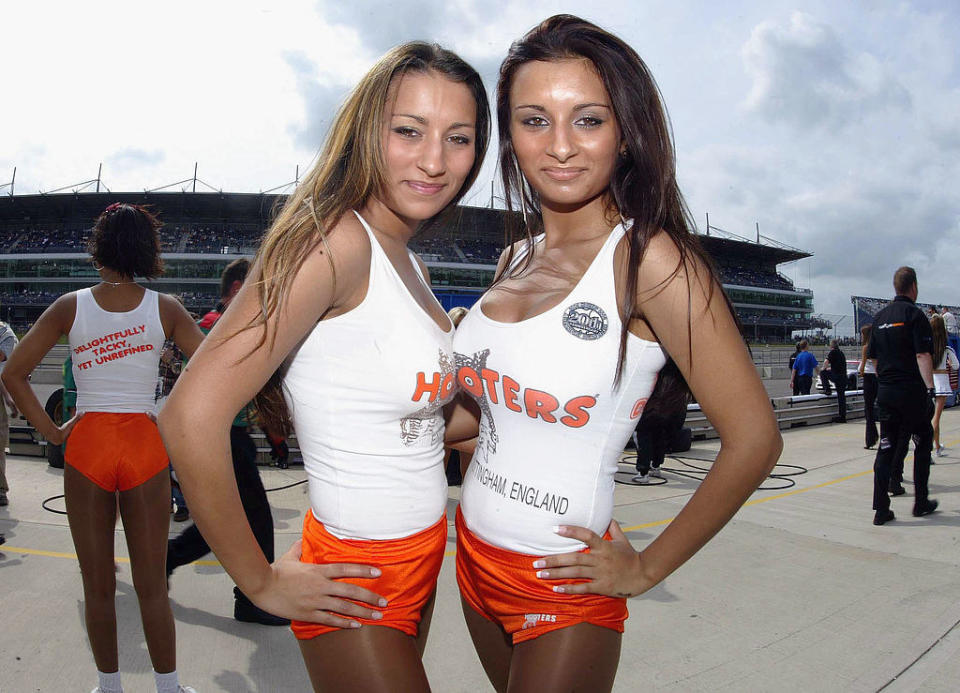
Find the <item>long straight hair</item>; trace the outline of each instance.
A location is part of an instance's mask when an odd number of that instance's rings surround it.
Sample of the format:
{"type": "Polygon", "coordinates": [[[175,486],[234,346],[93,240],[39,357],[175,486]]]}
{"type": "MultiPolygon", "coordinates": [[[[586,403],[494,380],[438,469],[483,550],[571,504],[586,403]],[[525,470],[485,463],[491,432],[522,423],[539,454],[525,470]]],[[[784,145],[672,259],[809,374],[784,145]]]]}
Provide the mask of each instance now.
{"type": "MultiPolygon", "coordinates": [[[[496,96],[499,142],[499,164],[508,210],[513,211],[514,197],[519,203],[524,228],[520,230],[515,222],[508,230],[506,259],[495,282],[525,271],[532,257],[533,235],[543,228],[539,196],[521,174],[510,134],[510,89],[518,67],[528,62],[584,58],[592,63],[607,90],[622,134],[624,151],[617,161],[607,193],[607,209],[611,219],[629,220],[625,227],[628,249],[627,281],[620,299],[622,325],[615,385],[620,383],[625,360],[629,319],[635,315],[639,266],[652,236],[665,231],[679,250],[680,258],[671,279],[685,266],[698,277],[702,267],[708,274],[701,279],[708,288],[710,298],[720,285],[714,266],[691,230],[694,225],[676,180],[675,156],[669,122],[656,81],[638,54],[621,39],[587,21],[571,15],[562,14],[548,18],[512,45],[501,67],[496,96]],[[513,268],[514,244],[526,231],[526,259],[513,268]]],[[[688,288],[688,346],[692,348],[692,334],[689,329],[690,297],[688,288]]],[[[727,303],[736,322],[736,317],[728,298],[727,303]]],[[[681,377],[676,386],[686,388],[681,377]]]]}
{"type": "Polygon", "coordinates": [[[931,317],[930,321],[933,338],[933,367],[938,368],[943,359],[948,343],[947,334],[945,326],[945,322],[941,315],[938,314],[931,317]]]}
{"type": "MultiPolygon", "coordinates": [[[[257,349],[269,339],[272,347],[276,334],[268,334],[269,320],[279,309],[289,294],[294,278],[311,252],[322,245],[332,272],[334,268],[327,241],[328,234],[344,214],[363,205],[372,197],[383,197],[386,191],[385,160],[382,143],[382,128],[391,87],[402,75],[434,72],[452,81],[467,86],[476,102],[475,160],[461,188],[447,206],[427,223],[431,223],[453,208],[475,181],[483,161],[490,135],[490,115],[486,92],[479,74],[456,54],[437,45],[423,42],[409,42],[396,47],[384,55],[358,83],[339,110],[332,124],[317,162],[283,206],[264,237],[258,252],[259,275],[255,280],[261,310],[248,327],[263,327],[257,349]]],[[[280,387],[281,376],[277,371],[256,399],[261,421],[278,434],[289,433],[290,425],[280,387]]],[[[336,288],[336,272],[332,279],[336,288]]]]}

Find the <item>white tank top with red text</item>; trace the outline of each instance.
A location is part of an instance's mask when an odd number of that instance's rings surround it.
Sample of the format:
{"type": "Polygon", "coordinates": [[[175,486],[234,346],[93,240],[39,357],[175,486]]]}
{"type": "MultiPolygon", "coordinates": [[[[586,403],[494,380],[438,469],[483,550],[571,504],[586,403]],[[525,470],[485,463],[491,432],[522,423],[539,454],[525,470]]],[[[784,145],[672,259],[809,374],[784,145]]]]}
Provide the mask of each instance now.
{"type": "Polygon", "coordinates": [[[71,352],[73,373],[77,388],[77,410],[87,412],[137,413],[154,412],[159,360],[165,336],[160,317],[157,292],[146,289],[139,305],[129,312],[108,312],[99,306],[90,288],[76,291],[76,314],[68,336],[71,352]]]}
{"type": "MultiPolygon", "coordinates": [[[[452,348],[452,324],[444,331],[414,300],[365,221],[357,215],[370,238],[371,254],[367,293],[360,305],[346,313],[319,322],[286,361],[283,388],[307,471],[310,502],[314,516],[338,538],[385,540],[410,536],[435,524],[445,511],[447,483],[443,467],[443,405],[451,399],[455,388],[455,369],[452,348]]],[[[424,280],[412,252],[407,251],[418,276],[424,280]]]]}
{"type": "Polygon", "coordinates": [[[534,317],[514,323],[499,322],[484,315],[482,297],[459,325],[454,341],[460,386],[476,399],[482,412],[476,451],[463,483],[461,507],[468,528],[484,541],[509,550],[538,556],[579,550],[584,544],[555,534],[556,525],[578,525],[603,535],[612,517],[615,474],[620,456],[666,360],[659,344],[628,334],[625,366],[619,388],[612,388],[617,368],[621,323],[617,306],[613,255],[624,228],[614,229],[576,286],[560,304],[534,317]]]}

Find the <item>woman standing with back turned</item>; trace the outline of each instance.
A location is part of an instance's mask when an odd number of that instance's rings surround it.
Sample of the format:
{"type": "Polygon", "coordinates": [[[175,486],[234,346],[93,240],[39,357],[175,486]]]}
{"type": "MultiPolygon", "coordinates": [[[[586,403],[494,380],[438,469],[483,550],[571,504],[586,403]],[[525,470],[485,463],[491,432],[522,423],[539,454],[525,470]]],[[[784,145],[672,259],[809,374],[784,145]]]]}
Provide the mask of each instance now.
{"type": "MultiPolygon", "coordinates": [[[[782,445],[771,407],[719,285],[695,239],[676,183],[671,140],[656,85],[637,54],[615,36],[574,16],[560,15],[546,20],[513,45],[500,70],[497,99],[501,173],[509,201],[519,199],[528,235],[504,251],[495,283],[461,323],[454,340],[460,384],[475,400],[480,412],[479,440],[464,483],[458,530],[457,570],[467,625],[487,675],[498,691],[606,691],[613,688],[628,597],[644,593],[684,563],[730,519],[775,463],[782,445]],[[676,519],[641,553],[634,550],[612,517],[617,462],[669,352],[720,436],[723,445],[712,470],[676,519]]],[[[471,436],[458,413],[448,426],[450,441],[471,436]]]]}
{"type": "Polygon", "coordinates": [[[174,622],[167,593],[165,566],[170,497],[168,458],[153,418],[155,389],[162,346],[168,337],[189,357],[204,337],[177,299],[139,286],[134,277],[154,278],[162,273],[157,218],[140,205],[114,203],[97,219],[87,247],[102,281],[94,287],[66,294],[55,301],[41,316],[12,355],[2,378],[24,415],[51,445],[59,445],[65,440],[64,490],[68,520],[80,565],[84,594],[84,614],[89,642],[98,670],[98,693],[122,692],[119,672],[115,594],[114,535],[118,505],[122,519],[147,647],[152,661],[158,693],[193,691],[179,685],[176,663],[174,622]],[[45,412],[28,382],[29,375],[63,334],[69,338],[77,391],[77,416],[59,428],[45,412]]]}

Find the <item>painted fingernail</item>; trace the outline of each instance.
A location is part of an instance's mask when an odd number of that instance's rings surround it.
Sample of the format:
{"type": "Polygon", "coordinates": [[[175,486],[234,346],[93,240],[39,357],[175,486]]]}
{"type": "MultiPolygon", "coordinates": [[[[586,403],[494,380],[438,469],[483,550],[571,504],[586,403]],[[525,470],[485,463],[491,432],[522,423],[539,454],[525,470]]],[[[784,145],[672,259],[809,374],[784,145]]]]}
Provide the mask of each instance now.
{"type": "Polygon", "coordinates": [[[371,576],[375,577],[379,577],[381,574],[381,570],[377,568],[371,568],[370,571],[371,576]]]}
{"type": "Polygon", "coordinates": [[[352,628],[360,628],[361,624],[360,623],[355,621],[351,621],[349,627],[352,628]]]}
{"type": "Polygon", "coordinates": [[[372,618],[375,620],[380,620],[383,618],[383,614],[380,612],[376,612],[376,611],[372,613],[372,618]]]}
{"type": "Polygon", "coordinates": [[[382,608],[387,606],[388,602],[385,598],[380,598],[378,601],[378,606],[382,608]]]}
{"type": "Polygon", "coordinates": [[[541,571],[537,571],[536,576],[539,578],[549,578],[549,571],[539,570],[541,571]]]}
{"type": "Polygon", "coordinates": [[[536,568],[542,568],[546,566],[545,560],[541,559],[540,559],[533,561],[533,567],[536,568]]]}
{"type": "Polygon", "coordinates": [[[552,531],[557,534],[563,535],[566,534],[566,527],[564,526],[552,526],[552,531]]]}
{"type": "Polygon", "coordinates": [[[566,591],[565,587],[561,585],[556,585],[558,586],[553,586],[553,591],[557,593],[563,593],[566,591]]]}

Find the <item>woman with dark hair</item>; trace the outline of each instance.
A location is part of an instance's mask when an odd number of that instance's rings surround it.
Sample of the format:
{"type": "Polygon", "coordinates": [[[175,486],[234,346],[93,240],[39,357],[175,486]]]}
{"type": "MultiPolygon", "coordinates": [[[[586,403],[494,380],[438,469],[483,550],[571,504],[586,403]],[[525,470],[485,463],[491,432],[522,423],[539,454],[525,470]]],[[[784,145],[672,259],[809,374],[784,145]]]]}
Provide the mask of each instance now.
{"type": "Polygon", "coordinates": [[[429,688],[421,660],[446,541],[442,406],[452,398],[455,385],[451,322],[431,293],[425,266],[406,246],[418,227],[455,205],[477,177],[489,136],[489,110],[480,76],[456,55],[437,46],[414,41],[391,50],[363,78],[338,113],[317,164],[286,203],[266,235],[246,283],[185,370],[160,417],[161,428],[198,527],[240,589],[265,611],[290,618],[315,690],[425,691],[429,688]],[[302,541],[271,565],[256,544],[237,498],[228,452],[228,431],[235,412],[271,380],[258,402],[261,417],[276,434],[295,429],[309,480],[310,510],[306,514],[302,541]]]}
{"type": "Polygon", "coordinates": [[[934,365],[933,375],[936,394],[934,403],[935,407],[932,422],[934,434],[934,450],[937,457],[946,456],[945,447],[941,445],[940,434],[940,421],[947,398],[953,391],[950,382],[950,371],[956,372],[960,367],[957,355],[948,344],[948,336],[943,315],[935,314],[931,319],[931,328],[933,336],[933,348],[932,361],[934,365]]]}
{"type": "Polygon", "coordinates": [[[865,444],[864,449],[872,449],[879,439],[875,407],[878,388],[876,365],[876,360],[867,358],[869,342],[872,330],[872,325],[868,324],[861,327],[861,335],[862,347],[860,363],[858,369],[863,388],[865,419],[865,444]]]}
{"type": "MultiPolygon", "coordinates": [[[[697,243],[677,184],[670,133],[656,84],[638,55],[617,37],[577,17],[561,15],[546,20],[513,45],[500,70],[497,99],[501,173],[510,208],[518,199],[526,236],[505,249],[494,283],[459,326],[455,340],[459,383],[477,403],[480,427],[474,460],[467,472],[457,522],[457,570],[466,621],[483,666],[497,691],[611,690],[615,676],[628,597],[644,593],[684,563],[728,521],[775,464],[782,446],[775,417],[712,267],[697,243]],[[612,516],[617,461],[666,361],[666,351],[684,377],[675,381],[674,390],[686,381],[722,439],[722,447],[713,468],[679,516],[642,552],[635,551],[612,516]]],[[[457,413],[448,425],[450,440],[466,439],[473,433],[457,413]]]]}
{"type": "Polygon", "coordinates": [[[99,693],[120,692],[115,596],[114,531],[118,506],[123,523],[146,642],[154,669],[158,693],[174,693],[194,690],[179,684],[176,668],[174,622],[167,594],[165,566],[170,490],[167,456],[153,416],[159,360],[164,340],[170,339],[188,356],[194,353],[203,336],[181,304],[174,298],[139,286],[136,277],[154,278],[163,272],[157,230],[161,224],[152,213],[140,205],[116,203],[109,206],[97,220],[87,246],[102,281],[96,286],[60,296],[40,317],[11,356],[2,378],[27,420],[54,446],[65,441],[64,490],[68,520],[81,569],[87,633],[99,675],[99,693]],[[77,415],[59,427],[49,418],[28,382],[30,374],[61,336],[68,336],[77,388],[77,415]]]}

